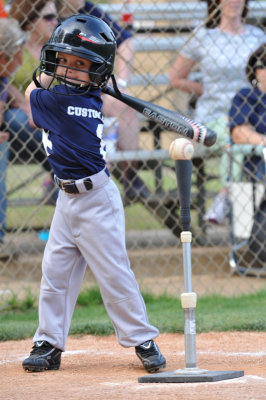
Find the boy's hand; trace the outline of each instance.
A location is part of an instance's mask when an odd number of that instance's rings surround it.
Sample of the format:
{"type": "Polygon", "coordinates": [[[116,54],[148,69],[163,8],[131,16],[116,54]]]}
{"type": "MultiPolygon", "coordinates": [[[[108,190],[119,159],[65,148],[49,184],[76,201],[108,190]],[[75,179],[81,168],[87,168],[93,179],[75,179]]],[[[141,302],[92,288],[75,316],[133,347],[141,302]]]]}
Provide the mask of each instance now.
{"type": "MultiPolygon", "coordinates": [[[[41,82],[42,87],[47,88],[49,87],[54,78],[51,76],[44,73],[43,73],[35,79],[37,79],[37,81],[41,82]]],[[[33,89],[39,89],[36,84],[35,81],[32,81],[27,88],[25,92],[25,95],[26,101],[30,102],[30,95],[33,89]]]]}
{"type": "Polygon", "coordinates": [[[0,101],[0,126],[2,125],[3,121],[3,116],[5,108],[5,103],[2,101],[0,101]]]}
{"type": "Polygon", "coordinates": [[[46,73],[41,73],[38,78],[39,82],[41,83],[43,87],[48,88],[53,80],[54,78],[53,76],[45,74],[46,73]]]}
{"type": "Polygon", "coordinates": [[[3,143],[8,141],[9,137],[9,133],[4,131],[0,131],[0,145],[3,143]]]}

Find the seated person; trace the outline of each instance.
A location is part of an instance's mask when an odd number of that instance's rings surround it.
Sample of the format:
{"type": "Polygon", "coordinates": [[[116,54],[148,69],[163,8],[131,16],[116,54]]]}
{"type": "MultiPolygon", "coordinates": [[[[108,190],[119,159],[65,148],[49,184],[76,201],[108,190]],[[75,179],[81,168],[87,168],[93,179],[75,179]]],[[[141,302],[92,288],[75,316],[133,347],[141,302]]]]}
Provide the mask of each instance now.
{"type": "MultiPolygon", "coordinates": [[[[24,33],[20,28],[16,20],[5,18],[1,18],[0,21],[0,243],[3,243],[6,229],[6,174],[8,155],[8,146],[7,142],[10,136],[10,128],[7,122],[9,112],[11,112],[9,108],[9,99],[10,77],[19,66],[22,61],[23,45],[26,41],[26,37],[24,33]]],[[[16,108],[11,111],[16,115],[16,108]]]]}
{"type": "Polygon", "coordinates": [[[15,96],[18,100],[18,107],[22,108],[27,114],[20,112],[15,118],[11,113],[9,117],[10,128],[13,133],[10,139],[10,149],[9,160],[12,161],[18,159],[26,162],[32,159],[40,164],[48,173],[43,184],[44,188],[44,195],[48,203],[54,204],[57,196],[57,190],[53,180],[53,172],[47,161],[45,152],[42,143],[42,131],[35,126],[32,120],[28,104],[26,104],[24,94],[26,88],[32,79],[32,69],[38,65],[40,55],[43,44],[49,39],[54,29],[58,23],[55,6],[53,1],[39,0],[13,0],[9,12],[9,16],[17,20],[22,29],[29,37],[24,50],[22,64],[16,73],[12,81],[14,88],[17,92],[15,96]]]}
{"type": "MultiPolygon", "coordinates": [[[[239,90],[233,99],[231,108],[229,114],[229,120],[231,135],[234,143],[242,149],[244,144],[251,150],[249,154],[242,154],[243,162],[243,169],[248,179],[254,182],[266,182],[266,171],[265,167],[266,161],[264,152],[266,147],[266,42],[251,54],[246,69],[247,77],[252,86],[243,88],[239,90]]],[[[264,191],[264,195],[260,204],[255,212],[253,225],[251,235],[248,242],[248,254],[250,259],[255,260],[265,266],[266,260],[266,195],[264,191]]]]}
{"type": "Polygon", "coordinates": [[[229,123],[231,135],[234,143],[238,145],[250,145],[254,148],[255,154],[248,155],[244,157],[244,166],[255,175],[258,179],[263,180],[265,177],[265,163],[263,158],[262,147],[266,146],[266,42],[252,53],[247,64],[246,71],[248,79],[252,86],[243,88],[239,90],[233,99],[231,108],[229,114],[229,123]]]}
{"type": "Polygon", "coordinates": [[[180,51],[170,70],[169,76],[172,87],[193,95],[197,97],[195,112],[193,116],[194,120],[206,125],[206,127],[215,131],[217,135],[217,141],[210,151],[221,153],[221,159],[219,164],[221,184],[222,188],[204,217],[204,221],[220,224],[225,224],[228,211],[226,182],[227,178],[227,165],[223,165],[227,158],[223,156],[224,150],[228,142],[228,131],[227,127],[229,110],[233,98],[236,92],[247,83],[245,72],[245,66],[249,56],[265,39],[265,34],[263,30],[246,22],[249,0],[238,2],[237,8],[234,1],[222,0],[207,0],[207,9],[208,15],[204,26],[198,26],[180,51]],[[193,80],[190,74],[196,66],[200,72],[201,82],[193,80]]]}

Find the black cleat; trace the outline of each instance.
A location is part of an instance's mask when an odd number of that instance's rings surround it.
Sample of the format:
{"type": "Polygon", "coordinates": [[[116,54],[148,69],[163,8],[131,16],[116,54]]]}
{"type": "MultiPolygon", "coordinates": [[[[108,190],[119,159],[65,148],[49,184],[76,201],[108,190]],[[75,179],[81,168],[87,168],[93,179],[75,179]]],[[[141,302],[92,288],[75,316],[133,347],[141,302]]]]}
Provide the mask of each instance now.
{"type": "Polygon", "coordinates": [[[137,355],[141,361],[145,369],[150,373],[156,372],[157,371],[162,368],[166,368],[166,361],[164,357],[161,353],[158,347],[154,341],[153,340],[149,340],[140,345],[135,347],[135,350],[137,355]]]}
{"type": "Polygon", "coordinates": [[[29,357],[24,360],[22,364],[24,370],[32,372],[42,372],[45,370],[58,370],[60,367],[61,359],[61,355],[62,351],[56,348],[51,345],[46,341],[39,341],[35,342],[29,357]]]}

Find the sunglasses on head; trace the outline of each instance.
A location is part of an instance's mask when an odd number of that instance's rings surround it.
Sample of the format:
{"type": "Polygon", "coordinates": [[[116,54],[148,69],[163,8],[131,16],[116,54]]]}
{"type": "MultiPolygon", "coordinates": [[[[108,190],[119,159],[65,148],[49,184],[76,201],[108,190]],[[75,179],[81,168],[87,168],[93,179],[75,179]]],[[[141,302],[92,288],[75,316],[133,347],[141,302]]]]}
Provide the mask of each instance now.
{"type": "Polygon", "coordinates": [[[41,18],[47,21],[51,21],[55,19],[57,19],[57,15],[52,13],[48,14],[41,16],[41,18]]]}
{"type": "Polygon", "coordinates": [[[266,58],[262,58],[264,59],[257,60],[255,64],[255,68],[260,68],[265,69],[266,67],[266,58]]]}

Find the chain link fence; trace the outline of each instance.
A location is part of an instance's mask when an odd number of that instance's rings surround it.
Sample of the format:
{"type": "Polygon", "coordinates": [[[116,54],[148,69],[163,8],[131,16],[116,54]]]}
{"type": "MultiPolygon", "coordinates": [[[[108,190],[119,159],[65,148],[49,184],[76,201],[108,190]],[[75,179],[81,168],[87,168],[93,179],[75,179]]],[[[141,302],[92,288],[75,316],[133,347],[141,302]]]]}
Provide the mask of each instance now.
{"type": "MultiPolygon", "coordinates": [[[[16,91],[9,88],[13,85],[23,95],[34,69],[38,65],[39,51],[57,22],[55,16],[58,12],[53,2],[43,2],[44,7],[28,9],[22,0],[19,7],[12,15],[17,17],[21,26],[29,37],[23,51],[23,63],[9,79],[9,84],[2,77],[1,90],[8,89],[10,95],[4,104],[1,131],[9,132],[9,141],[0,145],[1,157],[1,206],[0,303],[13,294],[24,296],[30,289],[37,292],[41,275],[41,260],[54,210],[57,189],[42,145],[42,132],[30,122],[28,110],[16,91]],[[7,168],[4,162],[5,157],[9,157],[7,168]]],[[[180,241],[179,204],[174,161],[170,159],[168,150],[171,142],[178,136],[174,133],[165,131],[159,126],[146,120],[125,107],[121,108],[105,99],[106,128],[103,135],[108,147],[107,160],[113,178],[119,186],[125,207],[128,252],[132,266],[142,290],[151,292],[178,295],[183,287],[182,251],[180,241]]],[[[220,293],[234,295],[240,292],[246,293],[265,287],[266,266],[265,251],[265,210],[261,211],[255,231],[254,226],[255,216],[261,204],[265,203],[265,180],[258,180],[254,171],[237,178],[232,174],[232,166],[243,169],[243,157],[257,156],[266,165],[262,147],[234,147],[227,141],[207,150],[201,146],[195,146],[191,190],[191,230],[193,235],[192,250],[193,285],[196,292],[200,294],[220,293]],[[226,208],[221,225],[211,222],[206,213],[216,200],[214,210],[221,208],[221,197],[215,197],[225,189],[226,208]],[[225,166],[226,182],[224,185],[220,170],[222,160],[225,166]],[[255,232],[264,229],[264,240],[260,241],[255,232]],[[252,234],[257,247],[250,248],[250,238],[252,234]]],[[[173,88],[168,76],[177,56],[188,48],[208,20],[207,1],[124,1],[93,2],[100,12],[108,12],[111,18],[127,30],[129,38],[119,45],[116,70],[117,79],[123,75],[119,61],[119,57],[128,62],[121,46],[133,43],[135,51],[131,66],[131,77],[120,79],[122,85],[127,82],[127,92],[134,96],[150,101],[193,118],[196,112],[198,99],[195,93],[173,88]]],[[[246,22],[265,32],[266,1],[249,1],[249,10],[246,22]]],[[[195,62],[189,77],[199,84],[202,80],[202,69],[199,62],[195,62]]],[[[55,2],[63,14],[69,6],[75,14],[74,1],[55,2]]],[[[217,68],[217,81],[224,81],[224,92],[227,88],[229,76],[219,76],[219,64],[217,68]]],[[[94,278],[88,269],[83,285],[94,284],[94,278]]],[[[7,72],[14,59],[10,57],[5,66],[7,72]]],[[[261,37],[252,47],[250,53],[261,44],[261,37]]],[[[226,49],[221,47],[220,51],[226,60],[226,49]]],[[[202,51],[208,53],[209,49],[202,44],[202,51]]],[[[12,9],[11,2],[6,5],[6,10],[12,9]]],[[[245,35],[239,35],[239,40],[245,40],[245,35]]],[[[212,93],[204,93],[208,97],[213,98],[212,93]]],[[[228,58],[227,62],[230,66],[233,60],[228,58]]]]}

